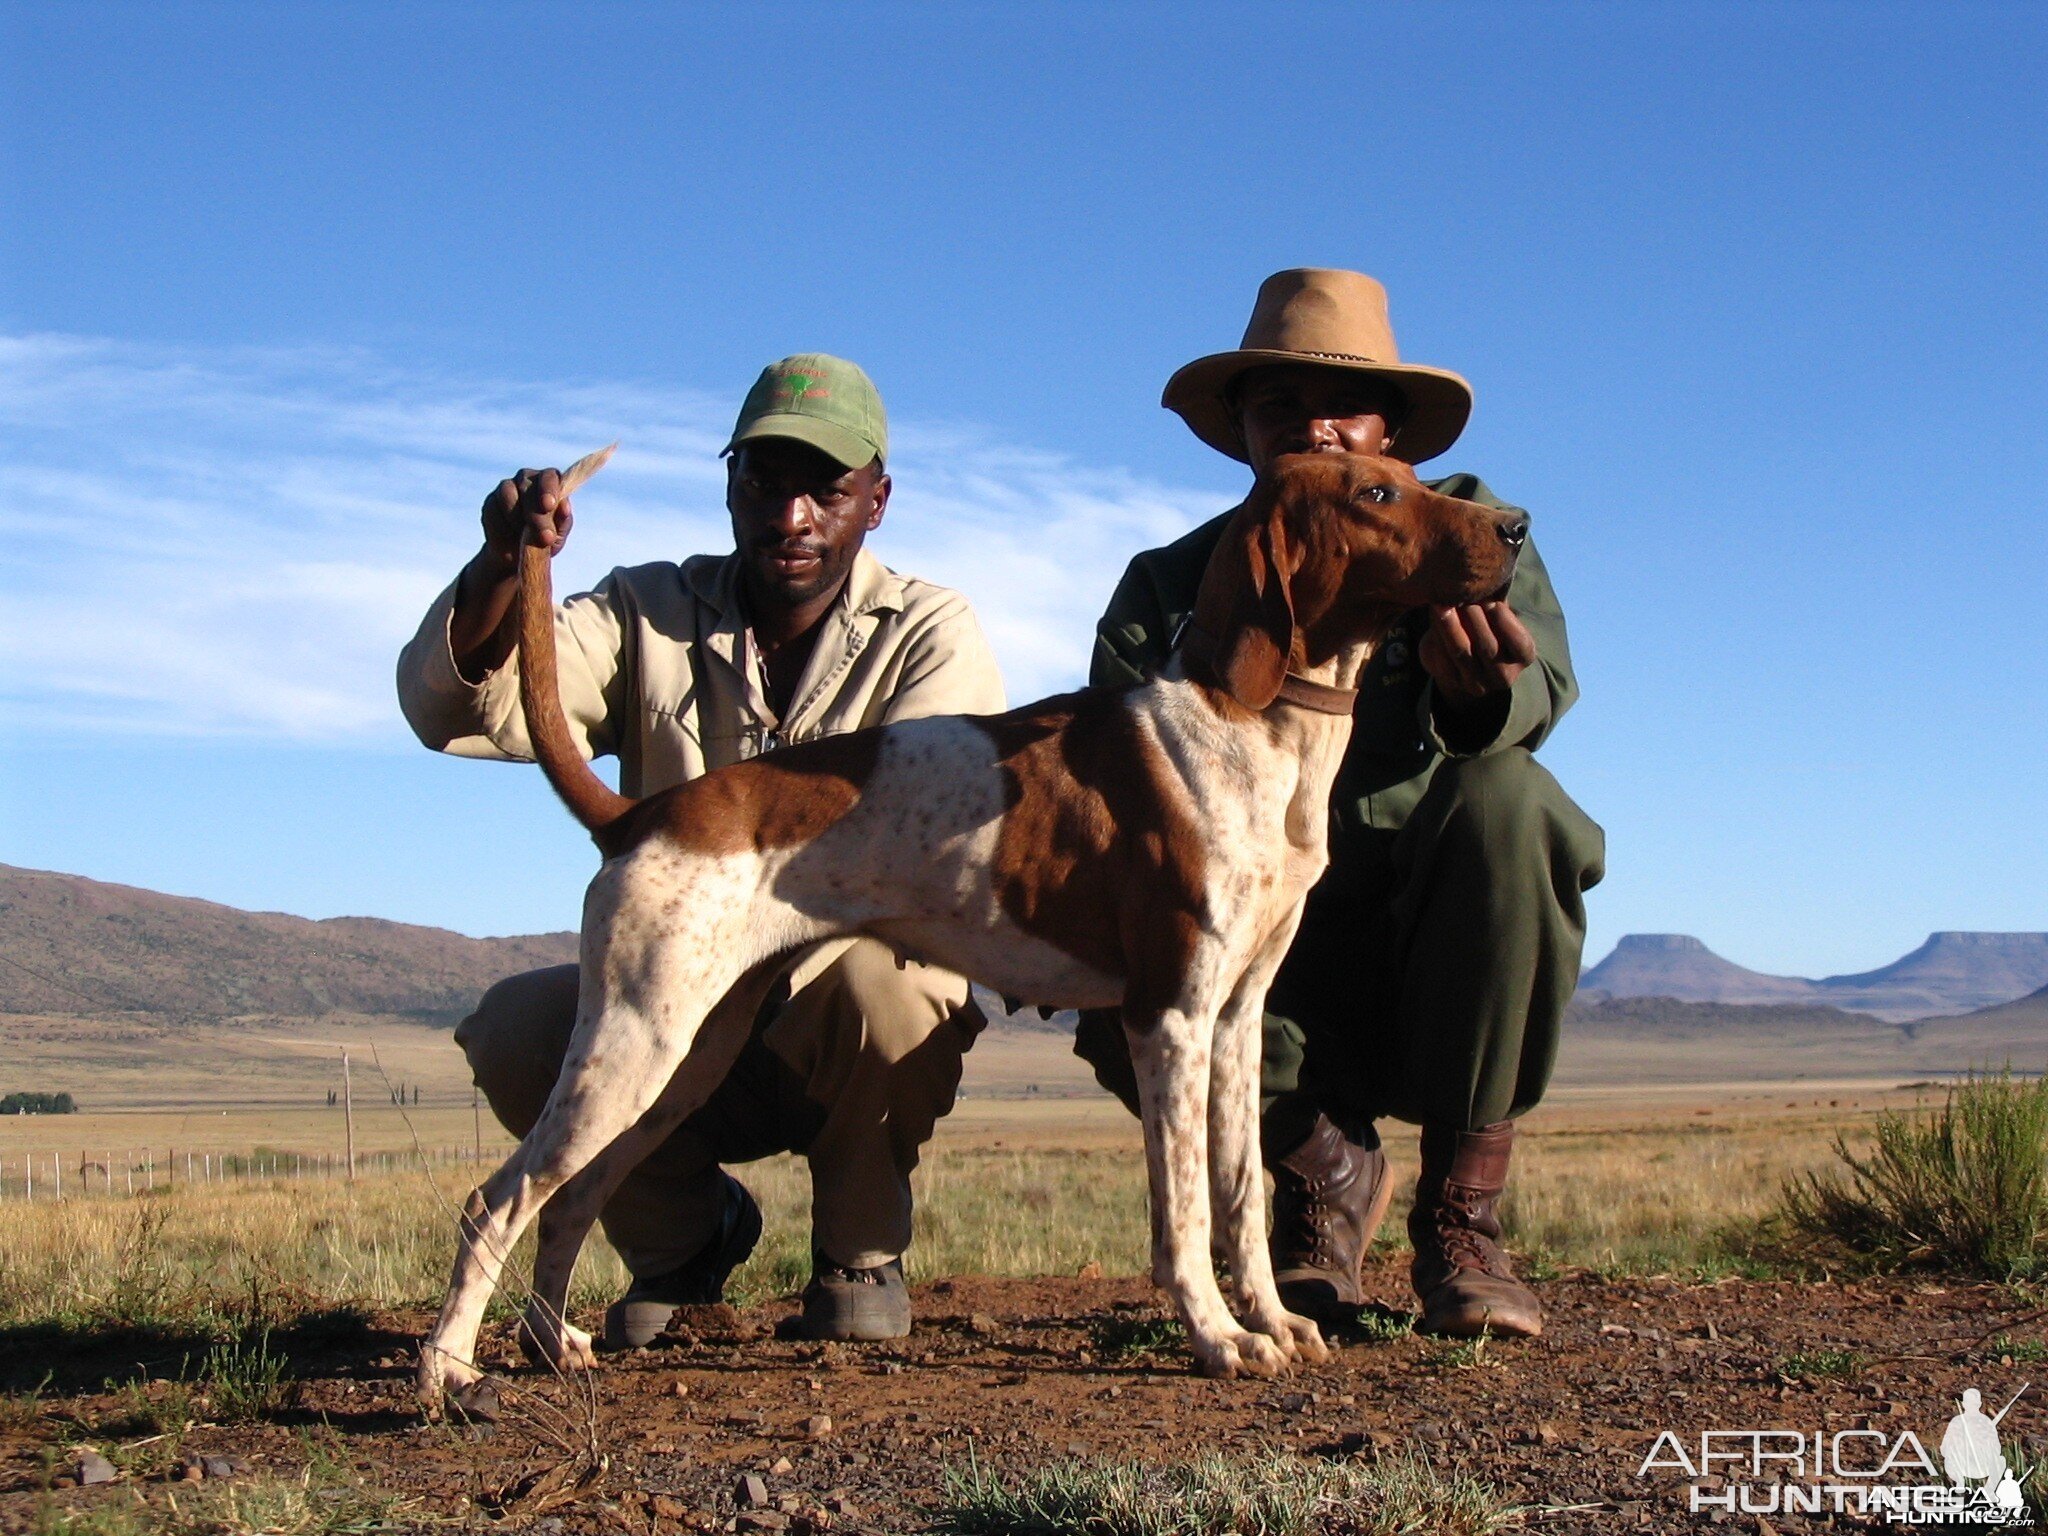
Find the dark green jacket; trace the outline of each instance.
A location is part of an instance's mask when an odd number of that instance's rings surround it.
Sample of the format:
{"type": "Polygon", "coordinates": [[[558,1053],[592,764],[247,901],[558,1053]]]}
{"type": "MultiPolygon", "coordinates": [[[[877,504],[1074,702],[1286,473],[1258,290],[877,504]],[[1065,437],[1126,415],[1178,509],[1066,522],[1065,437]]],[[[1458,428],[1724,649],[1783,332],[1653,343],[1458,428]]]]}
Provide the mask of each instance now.
{"type": "MultiPolygon", "coordinates": [[[[1429,618],[1422,611],[1405,616],[1371,660],[1361,680],[1353,734],[1333,797],[1336,830],[1398,827],[1405,821],[1444,756],[1476,756],[1514,746],[1535,749],[1578,696],[1562,610],[1532,539],[1522,550],[1507,599],[1536,642],[1540,662],[1521,673],[1509,695],[1493,707],[1454,716],[1440,702],[1415,653],[1429,618]]],[[[1134,557],[1098,625],[1089,679],[1094,686],[1125,687],[1156,673],[1167,659],[1170,641],[1193,606],[1200,580],[1234,508],[1164,547],[1134,557]]],[[[1508,508],[1474,476],[1460,474],[1423,482],[1436,491],[1496,508],[1508,508]]]]}

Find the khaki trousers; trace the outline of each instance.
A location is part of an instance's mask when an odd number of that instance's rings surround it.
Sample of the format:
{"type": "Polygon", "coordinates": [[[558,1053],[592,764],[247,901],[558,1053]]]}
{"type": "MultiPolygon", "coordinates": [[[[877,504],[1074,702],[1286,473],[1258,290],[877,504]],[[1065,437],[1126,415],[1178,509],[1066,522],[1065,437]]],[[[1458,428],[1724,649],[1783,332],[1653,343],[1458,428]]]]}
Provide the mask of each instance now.
{"type": "MultiPolygon", "coordinates": [[[[986,1021],[963,977],[897,958],[884,944],[862,938],[825,966],[800,965],[793,991],[787,977],[760,1012],[748,1043],[720,1088],[619,1185],[600,1217],[606,1234],[635,1278],[663,1276],[695,1257],[719,1231],[725,1200],[720,1164],[745,1162],[786,1151],[805,1154],[812,1174],[812,1246],[832,1263],[867,1269],[901,1256],[910,1243],[912,1207],[909,1177],[935,1124],[953,1106],[965,1052],[986,1021]]],[[[535,1124],[555,1083],[575,1021],[580,967],[564,965],[513,976],[494,985],[454,1033],[477,1082],[503,1126],[521,1137],[535,1124]]]]}

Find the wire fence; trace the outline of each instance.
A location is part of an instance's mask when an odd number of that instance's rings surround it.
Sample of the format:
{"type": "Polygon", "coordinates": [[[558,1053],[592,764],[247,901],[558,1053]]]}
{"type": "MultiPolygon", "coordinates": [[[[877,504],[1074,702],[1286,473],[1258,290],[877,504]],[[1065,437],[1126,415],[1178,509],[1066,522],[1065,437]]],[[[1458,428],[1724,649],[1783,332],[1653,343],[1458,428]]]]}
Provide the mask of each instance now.
{"type": "Polygon", "coordinates": [[[85,1198],[124,1198],[182,1188],[242,1182],[379,1177],[422,1169],[475,1165],[494,1167],[510,1155],[512,1144],[357,1151],[352,1160],[345,1153],[310,1153],[265,1149],[222,1151],[185,1148],[109,1150],[103,1153],[15,1153],[0,1155],[0,1201],[50,1201],[85,1198]]]}

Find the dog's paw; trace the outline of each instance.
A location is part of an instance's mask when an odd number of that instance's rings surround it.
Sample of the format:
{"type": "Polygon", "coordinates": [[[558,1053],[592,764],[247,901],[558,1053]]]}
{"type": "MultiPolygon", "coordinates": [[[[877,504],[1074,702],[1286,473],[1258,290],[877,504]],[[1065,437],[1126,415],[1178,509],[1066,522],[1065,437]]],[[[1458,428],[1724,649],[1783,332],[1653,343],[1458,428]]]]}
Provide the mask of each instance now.
{"type": "Polygon", "coordinates": [[[1289,1360],[1277,1342],[1261,1333],[1235,1329],[1215,1337],[1194,1337],[1193,1345],[1198,1374],[1225,1379],[1233,1378],[1241,1372],[1270,1379],[1283,1373],[1289,1360]]]}
{"type": "Polygon", "coordinates": [[[439,1420],[449,1396],[459,1396],[482,1379],[482,1372],[467,1362],[457,1359],[429,1339],[422,1344],[419,1363],[415,1375],[415,1393],[423,1412],[429,1420],[439,1420]]]}
{"type": "Polygon", "coordinates": [[[1330,1358],[1330,1352],[1316,1323],[1310,1319],[1291,1313],[1282,1313],[1277,1330],[1267,1330],[1279,1342],[1290,1358],[1302,1358],[1314,1364],[1325,1364],[1330,1358]]]}
{"type": "Polygon", "coordinates": [[[587,1371],[595,1369],[598,1363],[593,1337],[589,1332],[564,1323],[562,1352],[557,1364],[563,1370],[587,1371]]]}
{"type": "Polygon", "coordinates": [[[597,1359],[591,1334],[546,1311],[529,1310],[522,1318],[518,1330],[518,1343],[523,1355],[535,1368],[565,1372],[589,1370],[596,1368],[597,1359]]]}

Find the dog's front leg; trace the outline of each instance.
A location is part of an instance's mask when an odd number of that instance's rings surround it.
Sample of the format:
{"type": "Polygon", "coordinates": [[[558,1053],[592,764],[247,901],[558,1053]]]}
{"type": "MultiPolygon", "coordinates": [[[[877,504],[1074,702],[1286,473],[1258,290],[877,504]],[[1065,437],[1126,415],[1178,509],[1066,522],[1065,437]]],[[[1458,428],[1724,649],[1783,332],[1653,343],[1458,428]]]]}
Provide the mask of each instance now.
{"type": "Polygon", "coordinates": [[[1260,1333],[1272,1339],[1290,1360],[1300,1355],[1321,1364],[1329,1352],[1315,1323],[1286,1309],[1276,1288],[1268,1243],[1264,1177],[1259,1151],[1259,1091],[1264,1004],[1269,984],[1292,939],[1296,923],[1290,919],[1249,966],[1217,1020],[1210,1085],[1209,1115],[1211,1195],[1219,1247],[1230,1268],[1241,1317],[1260,1333]]]}
{"type": "Polygon", "coordinates": [[[1206,1128],[1213,1019],[1172,1008],[1135,1022],[1127,1008],[1126,1029],[1139,1088],[1151,1195],[1152,1273],[1154,1283],[1168,1291],[1188,1333],[1200,1373],[1230,1378],[1243,1369],[1261,1375],[1277,1374],[1287,1358],[1269,1337],[1241,1328],[1223,1301],[1211,1260],[1206,1128]]]}

